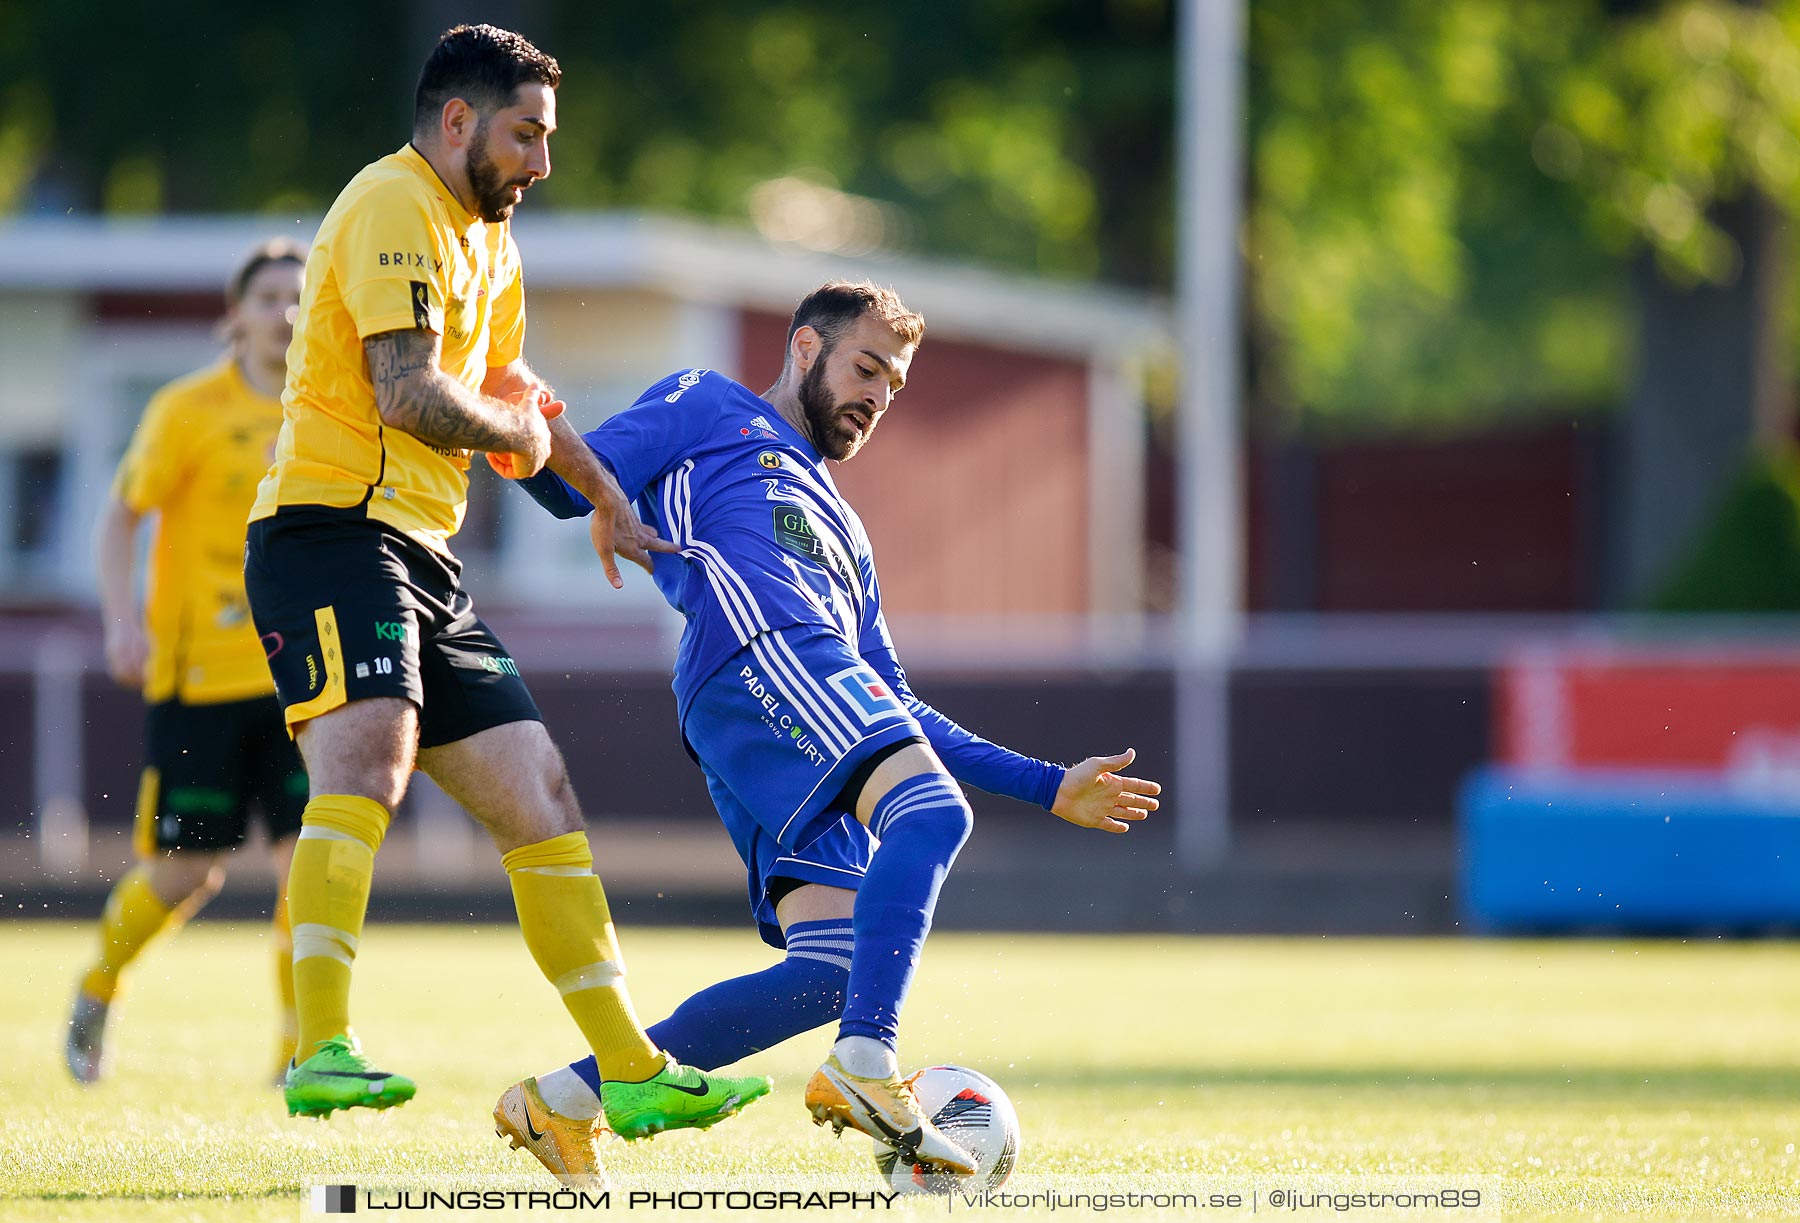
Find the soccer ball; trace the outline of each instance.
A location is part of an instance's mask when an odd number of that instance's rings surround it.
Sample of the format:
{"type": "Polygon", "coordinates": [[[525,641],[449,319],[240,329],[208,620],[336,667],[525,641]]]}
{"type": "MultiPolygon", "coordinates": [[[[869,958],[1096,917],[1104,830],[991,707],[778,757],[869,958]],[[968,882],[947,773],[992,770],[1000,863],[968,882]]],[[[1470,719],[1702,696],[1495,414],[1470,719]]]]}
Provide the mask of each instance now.
{"type": "Polygon", "coordinates": [[[948,1173],[929,1173],[903,1159],[895,1148],[876,1140],[875,1163],[880,1176],[894,1189],[902,1193],[946,1195],[962,1190],[991,1190],[1000,1188],[1012,1174],[1020,1147],[1020,1129],[1014,1105],[995,1081],[971,1069],[956,1066],[933,1066],[920,1071],[912,1080],[921,1108],[941,1133],[976,1158],[976,1172],[965,1176],[948,1173]]]}

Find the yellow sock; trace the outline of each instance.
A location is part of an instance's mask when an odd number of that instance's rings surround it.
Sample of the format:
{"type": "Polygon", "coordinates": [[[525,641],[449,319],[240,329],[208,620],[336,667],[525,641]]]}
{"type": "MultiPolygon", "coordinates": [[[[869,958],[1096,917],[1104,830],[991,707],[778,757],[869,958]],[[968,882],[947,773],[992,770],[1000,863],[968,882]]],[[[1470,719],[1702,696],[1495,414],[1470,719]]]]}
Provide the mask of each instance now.
{"type": "Polygon", "coordinates": [[[83,979],[82,991],[98,1001],[110,1003],[117,993],[120,973],[161,930],[180,924],[176,914],[149,885],[147,866],[140,864],[131,869],[115,886],[108,898],[100,924],[100,958],[83,979]]]}
{"type": "Polygon", "coordinates": [[[348,1033],[351,971],[361,933],[372,879],[374,858],[383,840],[391,814],[380,803],[359,796],[325,795],[312,797],[305,809],[287,884],[287,910],[292,923],[294,999],[298,1023],[297,1059],[304,1061],[319,1042],[348,1033]]]}
{"type": "Polygon", "coordinates": [[[297,1041],[297,1025],[293,968],[293,940],[284,882],[282,881],[275,905],[272,923],[272,945],[274,950],[278,1006],[278,1061],[285,1063],[293,1055],[297,1041]]]}
{"type": "Polygon", "coordinates": [[[585,832],[574,832],[512,850],[503,856],[525,941],[544,975],[555,985],[595,1055],[603,1080],[641,1081],[658,1073],[665,1060],[637,1020],[624,980],[625,971],[603,890],[592,868],[592,857],[585,832]]]}

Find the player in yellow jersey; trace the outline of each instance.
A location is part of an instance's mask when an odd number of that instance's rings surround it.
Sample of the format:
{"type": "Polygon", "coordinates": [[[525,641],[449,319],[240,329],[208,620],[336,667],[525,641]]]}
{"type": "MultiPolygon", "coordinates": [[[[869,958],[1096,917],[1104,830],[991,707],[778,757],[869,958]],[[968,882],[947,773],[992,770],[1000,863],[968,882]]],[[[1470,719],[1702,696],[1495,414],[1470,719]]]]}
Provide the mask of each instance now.
{"type": "MultiPolygon", "coordinates": [[[[552,455],[547,418],[561,407],[522,357],[525,317],[520,262],[507,222],[523,191],[550,172],[548,141],[556,126],[557,63],[517,34],[487,26],[459,26],[442,36],[420,75],[411,143],[356,174],[329,211],[314,241],[290,359],[278,453],[252,511],[246,555],[246,585],[286,717],[308,766],[312,789],[288,880],[300,1038],[285,1090],[290,1112],[321,1116],[346,1107],[389,1107],[413,1096],[413,1082],[370,1065],[350,1031],[348,996],[377,851],[414,767],[426,772],[486,828],[502,853],[526,943],[594,1050],[604,1081],[605,1119],[624,1137],[713,1123],[769,1089],[767,1078],[705,1075],[669,1060],[644,1033],[626,993],[622,960],[568,775],[511,656],[473,610],[448,543],[463,519],[470,452],[500,453],[520,475],[538,471],[552,455]]],[[[618,518],[623,553],[646,563],[644,532],[615,485],[592,496],[618,518]]]]}
{"type": "MultiPolygon", "coordinates": [[[[264,654],[248,614],[242,572],[243,524],[280,429],[285,357],[302,283],[304,252],[292,242],[273,241],[251,251],[226,285],[228,353],[219,362],[168,385],[151,400],[122,461],[95,540],[108,669],[119,683],[141,689],[147,704],[147,758],[138,795],[133,844],[140,861],[113,888],[102,919],[100,958],[81,978],[65,1053],[71,1073],[84,1084],[100,1077],[106,1019],[123,970],[154,935],[188,917],[216,893],[223,881],[225,852],[244,842],[250,808],[262,809],[279,879],[284,882],[307,791],[300,758],[284,732],[264,654]],[[157,527],[148,558],[145,606],[140,610],[136,589],[139,524],[153,516],[157,527]]],[[[287,913],[278,888],[273,935],[282,1008],[280,1064],[291,1056],[295,1035],[287,913]]]]}

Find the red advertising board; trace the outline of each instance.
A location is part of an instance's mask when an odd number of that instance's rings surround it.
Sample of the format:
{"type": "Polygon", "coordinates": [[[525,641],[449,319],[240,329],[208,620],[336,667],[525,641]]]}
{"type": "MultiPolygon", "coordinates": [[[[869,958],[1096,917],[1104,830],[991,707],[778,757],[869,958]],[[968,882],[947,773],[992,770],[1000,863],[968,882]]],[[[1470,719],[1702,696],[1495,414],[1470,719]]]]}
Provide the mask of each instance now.
{"type": "Polygon", "coordinates": [[[1581,646],[1532,649],[1515,654],[1497,673],[1496,757],[1501,763],[1540,769],[1617,768],[1687,768],[1757,774],[1800,774],[1800,647],[1747,650],[1581,646]]]}

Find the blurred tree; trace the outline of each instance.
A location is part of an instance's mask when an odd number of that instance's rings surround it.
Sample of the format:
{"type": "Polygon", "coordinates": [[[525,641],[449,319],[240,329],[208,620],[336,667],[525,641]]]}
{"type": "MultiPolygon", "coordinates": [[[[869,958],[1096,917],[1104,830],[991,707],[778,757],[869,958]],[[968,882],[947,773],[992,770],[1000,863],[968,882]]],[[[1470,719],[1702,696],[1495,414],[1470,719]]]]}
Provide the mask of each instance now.
{"type": "Polygon", "coordinates": [[[1159,285],[1169,279],[1171,14],[1167,0],[918,0],[906,6],[791,0],[754,6],[694,2],[671,6],[563,6],[548,23],[545,38],[569,68],[561,100],[568,131],[554,188],[559,201],[679,209],[740,218],[755,186],[792,175],[898,205],[896,237],[904,244],[1067,276],[1100,275],[1159,285]]]}
{"type": "MultiPolygon", "coordinates": [[[[1799,0],[1747,7],[1725,1],[1588,0],[1258,0],[1250,9],[1248,279],[1253,397],[1261,417],[1331,426],[1433,422],[1533,404],[1589,404],[1616,400],[1629,379],[1635,250],[1674,283],[1732,283],[1746,256],[1716,206],[1752,190],[1785,205],[1800,175],[1799,0]]],[[[566,0],[495,0],[481,14],[516,23],[565,63],[555,174],[533,206],[667,208],[744,222],[763,184],[794,178],[878,200],[887,240],[943,255],[1166,289],[1171,285],[1173,0],[918,0],[904,7],[861,0],[675,0],[659,5],[588,5],[566,0]]],[[[0,0],[0,210],[258,211],[315,216],[356,168],[404,138],[414,73],[433,33],[476,7],[457,0],[374,6],[335,0],[271,9],[207,0],[147,6],[124,0],[0,0]]]]}
{"type": "Polygon", "coordinates": [[[1648,603],[1654,610],[1672,612],[1793,612],[1800,609],[1800,456],[1785,446],[1751,462],[1711,510],[1689,553],[1670,571],[1648,603]]]}
{"type": "Polygon", "coordinates": [[[1655,588],[1756,444],[1792,433],[1790,237],[1783,222],[1800,189],[1800,2],[1626,0],[1311,0],[1253,6],[1251,280],[1256,299],[1251,382],[1264,422],[1462,419],[1515,401],[1628,400],[1614,599],[1632,601],[1655,588]]]}
{"type": "Polygon", "coordinates": [[[1614,597],[1628,602],[1653,594],[1683,551],[1718,535],[1701,529],[1753,450],[1783,444],[1792,437],[1791,326],[1786,323],[1790,248],[1784,214],[1800,185],[1800,8],[1694,1],[1651,8],[1615,0],[1615,31],[1592,63],[1564,77],[1555,116],[1546,128],[1568,153],[1557,165],[1588,199],[1597,231],[1617,249],[1641,242],[1632,277],[1638,300],[1639,343],[1624,430],[1623,512],[1614,597]]]}
{"type": "Polygon", "coordinates": [[[359,166],[403,141],[415,73],[434,33],[457,20],[511,20],[560,59],[565,69],[555,173],[540,198],[565,207],[613,206],[670,209],[741,219],[757,184],[789,174],[892,202],[899,236],[927,249],[1081,278],[1100,274],[1155,285],[1168,281],[1172,8],[1167,0],[919,0],[906,6],[798,0],[745,6],[724,0],[684,0],[664,5],[592,5],[534,0],[479,6],[439,0],[380,6],[333,0],[274,10],[208,0],[154,6],[111,0],[76,5],[0,0],[0,210],[66,208],[119,212],[253,210],[317,214],[359,166]]]}
{"type": "Polygon", "coordinates": [[[1598,8],[1581,0],[1390,0],[1311,0],[1251,7],[1249,252],[1257,327],[1250,375],[1259,405],[1281,417],[1307,413],[1318,422],[1443,420],[1534,402],[1604,399],[1618,388],[1625,341],[1618,262],[1591,238],[1582,195],[1545,176],[1533,163],[1532,138],[1558,74],[1597,40],[1598,8]]]}
{"type": "Polygon", "coordinates": [[[1264,405],[1331,418],[1423,420],[1524,400],[1612,399],[1624,386],[1631,333],[1629,268],[1634,251],[1646,251],[1658,272],[1680,286],[1736,283],[1755,235],[1725,229],[1714,206],[1755,191],[1786,204],[1800,184],[1800,3],[1774,0],[1765,8],[1714,0],[1670,4],[1593,0],[1309,0],[1252,6],[1250,255],[1259,326],[1252,378],[1264,405]]]}
{"type": "Polygon", "coordinates": [[[403,14],[385,5],[323,0],[292,8],[268,8],[210,0],[148,5],[109,0],[78,4],[0,0],[0,204],[12,209],[99,210],[114,212],[259,210],[316,214],[348,177],[376,153],[401,143],[416,63],[396,51],[403,14]]]}

